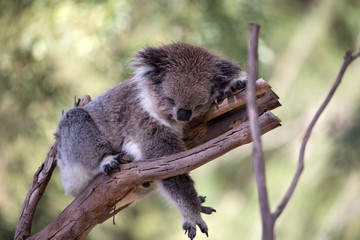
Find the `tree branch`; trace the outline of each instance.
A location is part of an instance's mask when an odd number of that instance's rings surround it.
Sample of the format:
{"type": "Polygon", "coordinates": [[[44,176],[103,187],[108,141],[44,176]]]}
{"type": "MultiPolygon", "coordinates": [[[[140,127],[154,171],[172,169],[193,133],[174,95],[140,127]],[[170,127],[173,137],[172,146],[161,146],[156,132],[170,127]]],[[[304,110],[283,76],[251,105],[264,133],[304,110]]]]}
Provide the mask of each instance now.
{"type": "Polygon", "coordinates": [[[34,175],[33,180],[28,193],[26,197],[20,213],[20,216],[17,224],[17,228],[15,234],[14,239],[22,239],[30,236],[31,230],[31,226],[34,214],[38,203],[42,196],[51,177],[53,171],[56,166],[55,156],[57,151],[57,142],[55,142],[48,153],[44,162],[39,168],[34,175]]]}
{"type": "Polygon", "coordinates": [[[337,77],[330,91],[323,102],[313,118],[307,129],[301,145],[299,156],[298,165],[296,172],[289,188],[273,214],[274,219],[277,219],[283,211],[291,197],[292,196],[304,167],[304,158],[306,146],[309,139],[311,135],[313,129],[320,116],[330,101],[341,82],[344,74],[347,68],[353,60],[360,56],[360,51],[352,55],[352,50],[347,50],[345,55],[343,64],[337,77]]]}
{"type": "MultiPolygon", "coordinates": [[[[95,178],[83,192],[52,222],[38,233],[28,239],[45,239],[49,238],[58,239],[64,239],[70,236],[77,239],[81,239],[86,236],[91,229],[97,224],[101,223],[116,214],[119,210],[113,210],[116,203],[122,199],[139,185],[146,182],[158,180],[186,173],[224,154],[234,148],[250,142],[251,140],[248,123],[246,122],[222,135],[206,143],[187,151],[177,154],[156,159],[132,162],[121,166],[121,171],[111,176],[101,175],[95,178]]],[[[274,115],[268,111],[259,116],[260,130],[262,134],[279,126],[280,120],[274,115]]]]}
{"type": "MultiPolygon", "coordinates": [[[[39,168],[34,175],[33,180],[24,202],[21,210],[16,229],[14,239],[22,239],[26,238],[30,236],[33,217],[35,213],[38,203],[46,189],[47,185],[51,178],[52,173],[56,166],[56,161],[55,159],[57,151],[57,142],[55,141],[47,155],[43,163],[39,168]]],[[[77,106],[84,106],[91,100],[89,95],[84,95],[81,99],[75,100],[74,105],[77,106]]]]}
{"type": "Polygon", "coordinates": [[[258,65],[257,59],[258,37],[260,27],[258,24],[252,23],[250,25],[250,30],[248,54],[248,76],[249,78],[246,90],[249,121],[253,145],[252,158],[253,168],[257,186],[262,223],[262,240],[270,240],[274,239],[274,229],[273,231],[274,222],[271,215],[269,204],[266,184],[265,167],[262,150],[262,145],[260,135],[259,124],[257,116],[257,112],[258,108],[256,102],[256,86],[255,81],[257,77],[258,65]]]}

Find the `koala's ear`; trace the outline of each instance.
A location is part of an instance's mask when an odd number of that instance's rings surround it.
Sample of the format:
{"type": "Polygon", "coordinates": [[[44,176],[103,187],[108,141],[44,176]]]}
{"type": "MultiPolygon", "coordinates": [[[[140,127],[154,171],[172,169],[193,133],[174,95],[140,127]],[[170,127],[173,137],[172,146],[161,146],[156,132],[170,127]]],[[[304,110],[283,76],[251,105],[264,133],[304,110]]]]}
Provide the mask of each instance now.
{"type": "Polygon", "coordinates": [[[168,56],[165,50],[161,47],[157,48],[152,47],[148,47],[143,50],[136,53],[133,60],[132,61],[132,65],[136,67],[151,67],[155,69],[156,68],[165,68],[168,63],[168,56]]]}
{"type": "Polygon", "coordinates": [[[217,70],[218,70],[216,75],[220,78],[232,78],[238,74],[241,70],[236,64],[230,61],[222,59],[216,64],[217,70]]]}
{"type": "Polygon", "coordinates": [[[145,49],[136,53],[132,61],[132,66],[139,69],[135,71],[142,76],[144,76],[153,84],[160,84],[164,80],[164,76],[166,71],[166,67],[168,66],[168,55],[165,50],[161,47],[157,48],[149,47],[145,49]]]}

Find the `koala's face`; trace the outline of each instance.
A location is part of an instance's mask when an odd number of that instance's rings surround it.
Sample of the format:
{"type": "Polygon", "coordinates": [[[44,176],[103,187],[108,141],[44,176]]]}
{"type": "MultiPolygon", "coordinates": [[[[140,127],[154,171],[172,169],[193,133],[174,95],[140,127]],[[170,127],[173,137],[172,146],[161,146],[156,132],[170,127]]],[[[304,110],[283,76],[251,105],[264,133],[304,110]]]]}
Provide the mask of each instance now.
{"type": "Polygon", "coordinates": [[[178,122],[187,122],[205,114],[216,98],[223,95],[227,88],[231,90],[240,79],[244,72],[233,63],[216,56],[201,48],[187,44],[181,43],[177,43],[156,48],[148,48],[140,52],[135,56],[134,65],[144,67],[142,77],[145,81],[146,92],[150,95],[149,101],[153,101],[159,114],[163,117],[178,122]]]}
{"type": "Polygon", "coordinates": [[[205,114],[212,102],[211,96],[212,84],[210,80],[213,76],[206,72],[196,68],[192,69],[184,69],[181,71],[174,71],[166,72],[164,76],[163,81],[153,88],[153,92],[158,100],[159,109],[169,118],[179,122],[186,122],[205,114]]]}

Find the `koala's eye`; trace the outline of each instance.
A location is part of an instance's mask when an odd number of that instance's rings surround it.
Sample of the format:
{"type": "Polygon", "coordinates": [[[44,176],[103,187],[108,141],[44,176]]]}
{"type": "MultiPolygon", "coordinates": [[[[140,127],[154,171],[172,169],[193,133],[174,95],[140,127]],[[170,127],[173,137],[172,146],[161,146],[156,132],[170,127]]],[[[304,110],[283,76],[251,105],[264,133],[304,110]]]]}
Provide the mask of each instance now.
{"type": "Polygon", "coordinates": [[[195,108],[195,112],[199,111],[204,105],[197,105],[195,108]]]}
{"type": "Polygon", "coordinates": [[[175,106],[175,101],[172,99],[167,97],[166,100],[171,106],[175,106]]]}

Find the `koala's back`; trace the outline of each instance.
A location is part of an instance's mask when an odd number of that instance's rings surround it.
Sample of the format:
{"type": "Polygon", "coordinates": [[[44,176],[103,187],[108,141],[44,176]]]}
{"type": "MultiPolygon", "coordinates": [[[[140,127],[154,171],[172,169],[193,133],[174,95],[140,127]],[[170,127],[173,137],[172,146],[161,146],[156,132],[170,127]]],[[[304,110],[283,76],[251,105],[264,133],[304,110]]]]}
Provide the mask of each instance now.
{"type": "Polygon", "coordinates": [[[137,97],[137,90],[134,84],[129,80],[119,84],[96,98],[83,107],[90,115],[101,133],[111,145],[114,151],[121,151],[126,136],[133,135],[137,124],[136,115],[141,115],[145,114],[140,107],[137,97]]]}

